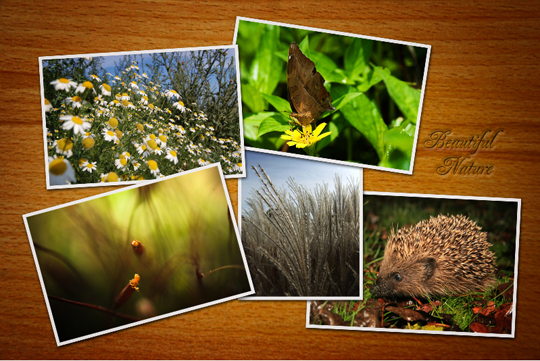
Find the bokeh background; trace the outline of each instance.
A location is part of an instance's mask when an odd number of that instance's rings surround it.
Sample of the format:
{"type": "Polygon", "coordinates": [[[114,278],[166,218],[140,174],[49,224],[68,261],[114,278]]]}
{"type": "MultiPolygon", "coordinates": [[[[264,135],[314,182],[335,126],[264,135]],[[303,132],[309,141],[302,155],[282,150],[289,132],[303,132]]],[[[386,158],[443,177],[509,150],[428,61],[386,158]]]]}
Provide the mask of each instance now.
{"type": "MultiPolygon", "coordinates": [[[[249,283],[238,241],[235,233],[218,167],[211,167],[206,169],[40,214],[28,217],[28,224],[47,295],[104,307],[111,310],[115,309],[115,299],[136,273],[140,276],[139,292],[135,292],[125,304],[118,307],[117,312],[139,319],[162,315],[250,291],[249,283]],[[146,250],[140,256],[131,245],[133,239],[140,241],[146,250]],[[210,274],[207,272],[224,267],[210,274]],[[200,274],[206,275],[200,280],[200,274]]],[[[50,306],[60,341],[64,341],[133,322],[92,308],[49,299],[50,306]]]]}

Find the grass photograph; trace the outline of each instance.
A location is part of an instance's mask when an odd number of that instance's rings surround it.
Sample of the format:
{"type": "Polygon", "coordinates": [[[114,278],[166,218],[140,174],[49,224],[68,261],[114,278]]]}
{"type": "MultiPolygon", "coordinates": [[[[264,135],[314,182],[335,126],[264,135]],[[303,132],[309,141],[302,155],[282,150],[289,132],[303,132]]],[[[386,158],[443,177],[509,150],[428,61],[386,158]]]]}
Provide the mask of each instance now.
{"type": "Polygon", "coordinates": [[[492,336],[499,337],[514,337],[517,287],[517,275],[521,203],[519,199],[436,196],[426,195],[392,194],[370,192],[364,195],[364,221],[363,225],[364,271],[363,301],[312,301],[308,306],[308,327],[365,330],[492,336]]]}
{"type": "Polygon", "coordinates": [[[243,177],[243,140],[238,91],[239,81],[236,46],[156,51],[95,54],[40,58],[40,68],[47,183],[48,188],[64,188],[85,185],[107,185],[159,178],[218,162],[227,178],[243,177]]]}
{"type": "Polygon", "coordinates": [[[330,297],[334,299],[361,299],[360,244],[360,222],[362,194],[362,169],[251,151],[246,151],[247,177],[240,180],[239,190],[241,206],[239,211],[242,242],[256,293],[250,299],[326,299],[330,297]]]}
{"type": "Polygon", "coordinates": [[[236,24],[235,41],[239,48],[244,133],[246,146],[290,156],[305,158],[316,157],[320,160],[331,160],[344,164],[408,174],[412,174],[416,144],[431,48],[427,45],[383,39],[239,17],[236,24]]]}
{"type": "Polygon", "coordinates": [[[57,345],[63,345],[245,296],[254,293],[219,163],[160,180],[150,181],[83,200],[28,214],[23,216],[57,345]]]}

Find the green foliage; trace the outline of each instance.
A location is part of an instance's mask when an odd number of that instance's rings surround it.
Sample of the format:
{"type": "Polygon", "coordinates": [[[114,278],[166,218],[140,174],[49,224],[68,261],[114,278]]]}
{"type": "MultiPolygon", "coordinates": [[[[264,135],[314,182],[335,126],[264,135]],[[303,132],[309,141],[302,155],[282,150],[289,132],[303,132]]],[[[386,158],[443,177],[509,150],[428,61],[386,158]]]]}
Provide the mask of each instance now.
{"type": "MultiPolygon", "coordinates": [[[[322,157],[405,170],[409,171],[418,115],[422,78],[427,49],[419,47],[411,47],[363,39],[244,21],[239,22],[237,44],[239,44],[245,141],[247,145],[274,150],[281,149],[286,141],[277,139],[279,134],[292,127],[292,120],[288,115],[291,109],[287,100],[286,71],[289,44],[297,42],[303,53],[315,63],[317,69],[326,81],[326,86],[332,97],[335,110],[323,116],[321,122],[329,123],[331,135],[316,144],[316,153],[322,157]]],[[[291,147],[288,152],[305,152],[291,147]]]]}

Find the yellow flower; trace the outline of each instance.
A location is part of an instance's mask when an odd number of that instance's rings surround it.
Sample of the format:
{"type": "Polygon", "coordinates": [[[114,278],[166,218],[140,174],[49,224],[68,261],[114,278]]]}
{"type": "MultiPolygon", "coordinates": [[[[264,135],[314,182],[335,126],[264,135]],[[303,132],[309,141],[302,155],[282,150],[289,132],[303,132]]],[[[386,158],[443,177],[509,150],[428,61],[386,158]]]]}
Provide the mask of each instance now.
{"type": "Polygon", "coordinates": [[[286,143],[290,146],[295,146],[298,148],[304,148],[313,144],[317,142],[323,138],[331,134],[331,132],[320,134],[325,127],[327,123],[321,123],[313,132],[311,124],[309,124],[302,128],[302,133],[296,129],[293,131],[289,130],[285,131],[286,135],[281,135],[281,139],[290,140],[286,143]]]}

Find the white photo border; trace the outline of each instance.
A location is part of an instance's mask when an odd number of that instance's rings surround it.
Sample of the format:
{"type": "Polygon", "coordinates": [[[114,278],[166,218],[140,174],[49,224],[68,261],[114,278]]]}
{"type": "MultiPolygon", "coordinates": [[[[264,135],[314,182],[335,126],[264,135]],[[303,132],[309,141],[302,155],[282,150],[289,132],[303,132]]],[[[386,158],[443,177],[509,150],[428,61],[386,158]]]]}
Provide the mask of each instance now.
{"type": "Polygon", "coordinates": [[[319,329],[338,330],[382,332],[417,334],[443,335],[448,336],[472,336],[485,337],[508,338],[515,338],[515,330],[516,324],[518,271],[519,257],[519,245],[521,218],[521,199],[515,198],[482,197],[451,195],[425,194],[381,192],[367,191],[363,195],[404,197],[417,198],[454,199],[463,200],[486,201],[517,203],[516,234],[516,244],[514,270],[514,277],[512,313],[512,329],[511,334],[497,334],[481,333],[437,331],[392,329],[350,326],[313,325],[309,323],[310,319],[310,301],[307,301],[306,318],[306,328],[311,329],[319,329]]]}
{"type": "Polygon", "coordinates": [[[206,50],[215,50],[234,49],[235,53],[236,78],[237,82],[238,109],[239,113],[240,145],[242,157],[242,172],[237,174],[225,175],[225,179],[233,179],[246,177],[244,136],[243,127],[242,105],[241,92],[239,58],[238,45],[230,45],[199,47],[179,48],[133,51],[128,51],[104,53],[96,53],[69,55],[49,56],[38,57],[39,63],[40,89],[42,120],[43,132],[46,185],[46,190],[95,187],[112,186],[136,184],[144,181],[126,181],[118,182],[96,183],[69,184],[63,185],[50,185],[48,166],[47,131],[46,130],[46,116],[44,100],[45,99],[43,69],[43,61],[74,58],[127,55],[147,54],[173,52],[182,52],[206,50]]]}
{"type": "Polygon", "coordinates": [[[138,183],[134,185],[74,201],[55,206],[41,210],[25,214],[22,216],[32,252],[45,302],[53,330],[55,339],[57,346],[62,346],[114,332],[163,319],[232,300],[250,295],[255,292],[252,280],[237,224],[235,221],[234,213],[220,163],[214,163],[212,164],[162,178],[138,183]],[[217,167],[228,205],[230,215],[234,228],[250,287],[250,291],[227,297],[165,314],[120,326],[64,341],[60,341],[47,294],[35,248],[34,247],[32,238],[27,219],[29,217],[52,211],[118,193],[179,177],[189,174],[209,169],[217,167]]]}

